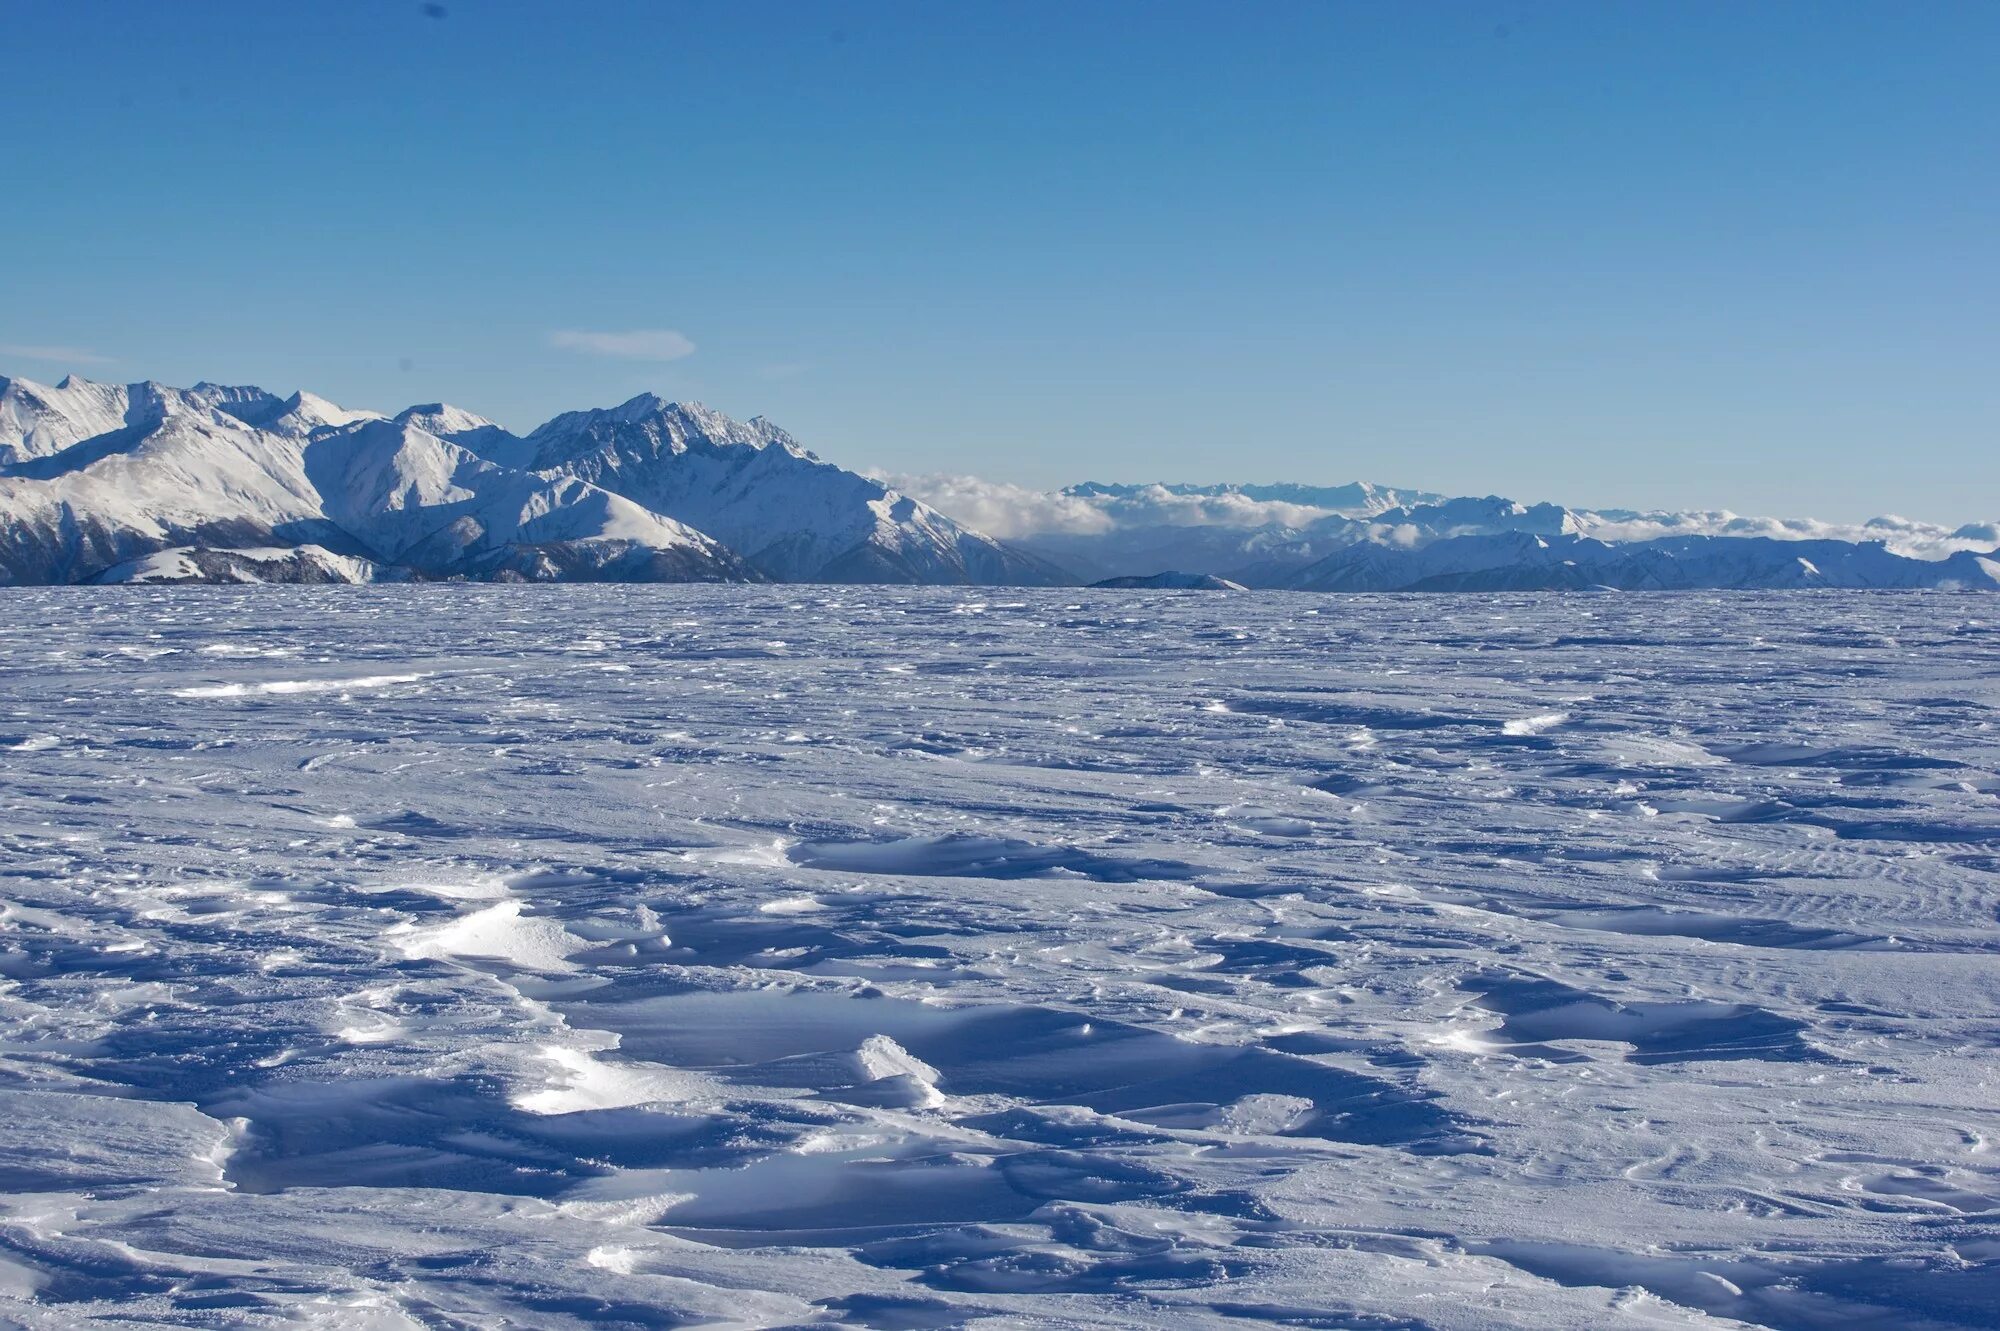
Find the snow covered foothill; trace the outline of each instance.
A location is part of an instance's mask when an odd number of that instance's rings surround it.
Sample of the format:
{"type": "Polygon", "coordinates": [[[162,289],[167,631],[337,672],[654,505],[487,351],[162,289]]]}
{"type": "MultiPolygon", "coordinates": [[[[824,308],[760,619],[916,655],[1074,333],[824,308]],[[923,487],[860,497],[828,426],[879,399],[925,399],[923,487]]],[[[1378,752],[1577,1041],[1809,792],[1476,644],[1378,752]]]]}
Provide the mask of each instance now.
{"type": "Polygon", "coordinates": [[[1985,1328],[2000,1297],[2000,1120],[1992,1094],[2000,947],[2000,639],[1983,596],[1946,592],[1455,598],[776,586],[122,587],[10,589],[0,642],[0,1321],[31,1326],[915,1326],[1599,1328],[1985,1328]]]}
{"type": "Polygon", "coordinates": [[[182,547],[161,550],[112,566],[89,579],[94,584],[145,583],[163,584],[236,582],[333,583],[354,584],[397,579],[397,572],[360,557],[337,554],[318,545],[306,544],[294,547],[265,547],[245,549],[182,547]]]}
{"type": "Polygon", "coordinates": [[[1213,574],[1168,571],[1150,575],[1130,575],[1105,579],[1091,585],[1099,588],[1122,589],[1233,591],[1247,590],[1243,585],[1213,574]]]}

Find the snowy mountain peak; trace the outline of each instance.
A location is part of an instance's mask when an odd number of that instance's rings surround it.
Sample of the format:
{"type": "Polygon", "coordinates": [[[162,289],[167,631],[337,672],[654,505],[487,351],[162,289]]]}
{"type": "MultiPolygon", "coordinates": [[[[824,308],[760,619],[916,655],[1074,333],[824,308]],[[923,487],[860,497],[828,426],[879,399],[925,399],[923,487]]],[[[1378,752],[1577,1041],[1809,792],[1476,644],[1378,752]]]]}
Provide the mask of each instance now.
{"type": "MultiPolygon", "coordinates": [[[[611,417],[623,422],[638,421],[650,416],[668,413],[680,409],[679,404],[667,400],[652,392],[645,392],[610,410],[611,417]]],[[[695,404],[696,411],[701,409],[699,404],[695,404]]]]}
{"type": "Polygon", "coordinates": [[[51,455],[77,443],[124,426],[131,395],[126,385],[94,383],[72,374],[53,387],[22,378],[0,378],[0,465],[51,455]]]}
{"type": "Polygon", "coordinates": [[[774,444],[806,458],[811,456],[786,432],[760,417],[741,422],[696,402],[669,401],[649,391],[615,407],[563,413],[526,436],[536,447],[541,466],[557,459],[614,445],[651,451],[654,455],[737,448],[760,451],[774,444]]]}
{"type": "Polygon", "coordinates": [[[351,410],[301,389],[284,401],[279,411],[261,424],[261,428],[284,435],[302,437],[321,429],[346,426],[366,421],[377,421],[386,419],[381,413],[363,410],[351,410]]]}
{"type": "Polygon", "coordinates": [[[483,416],[452,405],[438,402],[411,406],[397,415],[396,421],[461,446],[498,465],[519,469],[531,469],[534,447],[483,416]]]}
{"type": "Polygon", "coordinates": [[[0,451],[12,446],[19,458],[49,455],[69,446],[121,428],[137,428],[174,414],[222,414],[237,423],[282,434],[305,434],[314,429],[377,417],[376,413],[351,411],[308,392],[296,392],[288,400],[254,385],[223,385],[204,380],[185,390],[149,380],[123,384],[98,383],[71,373],[53,389],[25,380],[0,378],[0,451]]]}
{"type": "Polygon", "coordinates": [[[188,390],[189,396],[253,426],[268,420],[286,409],[286,400],[260,387],[247,385],[231,386],[201,381],[188,390]]]}
{"type": "Polygon", "coordinates": [[[676,403],[646,393],[614,408],[565,413],[526,437],[527,466],[538,471],[561,470],[716,536],[774,578],[811,581],[1060,585],[1077,581],[1071,573],[1007,547],[867,478],[822,461],[763,417],[741,422],[696,403],[676,403]]]}
{"type": "Polygon", "coordinates": [[[602,413],[621,423],[640,423],[658,420],[671,423],[688,436],[720,445],[739,445],[760,448],[776,443],[794,444],[791,436],[760,414],[740,421],[697,401],[669,400],[648,391],[602,413]]]}
{"type": "Polygon", "coordinates": [[[394,417],[399,422],[413,425],[441,438],[450,438],[457,434],[500,428],[492,421],[459,407],[439,402],[413,405],[394,417]]]}

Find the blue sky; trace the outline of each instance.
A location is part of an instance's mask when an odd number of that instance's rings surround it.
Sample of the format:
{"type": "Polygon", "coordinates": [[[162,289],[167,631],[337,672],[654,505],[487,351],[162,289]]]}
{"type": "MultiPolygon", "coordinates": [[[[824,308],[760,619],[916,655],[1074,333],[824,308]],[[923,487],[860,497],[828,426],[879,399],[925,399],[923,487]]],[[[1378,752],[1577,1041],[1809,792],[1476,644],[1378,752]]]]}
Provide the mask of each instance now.
{"type": "Polygon", "coordinates": [[[847,465],[964,472],[1040,486],[1082,479],[1379,481],[1586,504],[1714,507],[1851,520],[1887,510],[1949,522],[2000,515],[2000,4],[1215,4],[535,4],[469,0],[271,4],[0,1],[10,60],[4,111],[8,205],[0,211],[0,373],[255,382],[384,409],[441,397],[523,429],[564,408],[617,402],[645,388],[776,421],[847,465]]]}

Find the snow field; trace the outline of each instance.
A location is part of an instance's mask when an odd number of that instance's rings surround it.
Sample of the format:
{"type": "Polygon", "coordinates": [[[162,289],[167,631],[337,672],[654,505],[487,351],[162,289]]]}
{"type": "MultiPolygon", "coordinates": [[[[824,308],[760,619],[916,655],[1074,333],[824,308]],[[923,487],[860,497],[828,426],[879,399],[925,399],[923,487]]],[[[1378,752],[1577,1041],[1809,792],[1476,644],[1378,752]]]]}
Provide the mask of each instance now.
{"type": "Polygon", "coordinates": [[[2000,993],[2000,633],[1971,594],[1359,598],[1063,591],[984,601],[944,589],[585,587],[11,591],[0,637],[0,1317],[31,1326],[817,1326],[1986,1327],[2000,1301],[1995,1012],[2000,993]]]}

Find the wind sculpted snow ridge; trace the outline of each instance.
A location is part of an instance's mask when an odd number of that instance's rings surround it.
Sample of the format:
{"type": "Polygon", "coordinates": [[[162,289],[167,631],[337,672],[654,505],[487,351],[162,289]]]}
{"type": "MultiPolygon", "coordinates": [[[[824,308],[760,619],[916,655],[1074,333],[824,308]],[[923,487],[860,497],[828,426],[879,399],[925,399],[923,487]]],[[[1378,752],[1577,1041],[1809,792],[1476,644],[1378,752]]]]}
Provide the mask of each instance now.
{"type": "Polygon", "coordinates": [[[850,587],[14,589],[0,631],[0,1102],[0,1321],[28,1326],[889,1327],[1930,1328],[1989,1327],[2000,1300],[2000,1126],[1992,1086],[2000,987],[2000,639],[1983,598],[1945,593],[1461,599],[850,587]]]}

